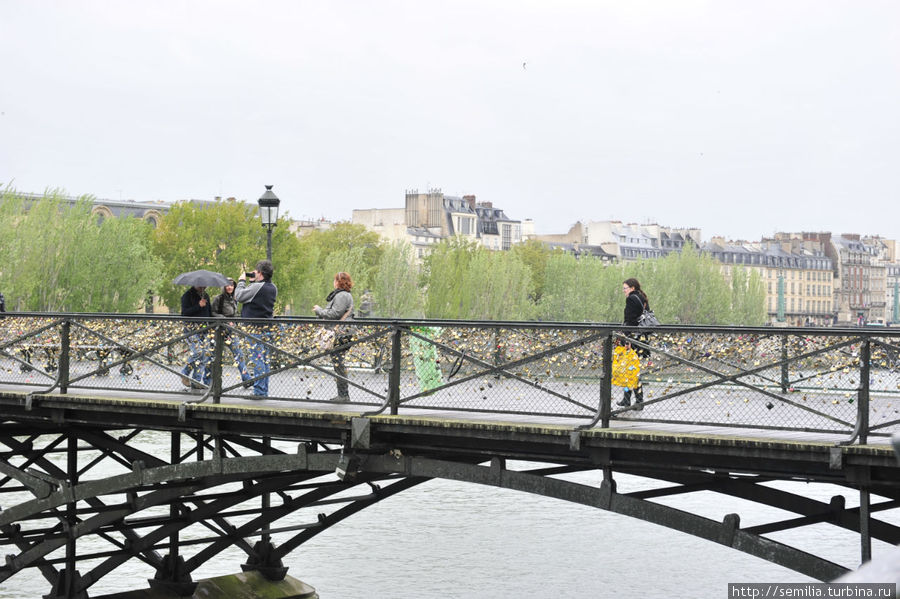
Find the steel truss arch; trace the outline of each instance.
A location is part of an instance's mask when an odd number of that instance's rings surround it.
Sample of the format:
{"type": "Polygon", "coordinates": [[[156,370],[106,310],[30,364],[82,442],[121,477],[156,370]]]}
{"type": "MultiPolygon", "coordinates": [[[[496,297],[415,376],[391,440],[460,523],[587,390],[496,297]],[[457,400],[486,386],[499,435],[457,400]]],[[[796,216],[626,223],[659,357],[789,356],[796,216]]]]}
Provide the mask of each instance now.
{"type": "MultiPolygon", "coordinates": [[[[494,458],[489,465],[411,456],[362,455],[355,480],[326,481],[310,486],[298,497],[287,494],[299,484],[333,472],[340,457],[337,453],[301,453],[210,459],[188,464],[160,466],[60,489],[43,498],[35,498],[0,513],[0,527],[56,513],[59,508],[76,501],[98,501],[101,496],[119,493],[133,494],[127,504],[105,505],[103,511],[66,530],[64,535],[29,543],[20,537],[16,543],[21,552],[0,568],[0,581],[27,567],[47,567],[46,556],[72,538],[122,529],[126,517],[150,507],[171,504],[192,505],[188,517],[160,523],[143,536],[134,528],[129,541],[80,579],[83,591],[132,557],[146,560],[147,555],[157,555],[163,540],[193,524],[204,523],[214,534],[205,547],[185,561],[185,570],[191,573],[223,550],[236,544],[251,557],[255,551],[244,537],[256,535],[295,510],[309,506],[345,503],[331,514],[321,514],[317,522],[306,526],[276,547],[271,559],[279,560],[317,534],[381,500],[435,478],[500,487],[568,501],[636,518],[728,546],[820,580],[831,580],[848,571],[845,567],[763,536],[766,528],[740,529],[740,517],[731,513],[721,522],[649,501],[652,497],[701,490],[718,492],[797,512],[811,521],[828,521],[852,530],[854,525],[845,510],[744,481],[722,476],[676,475],[670,473],[628,472],[681,485],[668,489],[622,494],[617,492],[615,481],[608,479],[596,487],[552,477],[556,474],[595,468],[587,466],[553,466],[521,471],[507,469],[502,459],[494,458]],[[282,504],[259,513],[238,526],[229,524],[227,511],[244,502],[272,492],[284,494],[282,504]],[[196,492],[232,483],[243,483],[241,493],[214,494],[210,500],[196,492]],[[373,491],[344,502],[333,498],[359,485],[370,485],[373,491]],[[382,480],[392,483],[385,488],[373,486],[382,480]],[[757,497],[747,490],[764,489],[757,497]],[[831,510],[831,517],[821,515],[831,510]]],[[[870,528],[873,536],[890,542],[900,534],[898,527],[880,522],[870,528]]]]}
{"type": "Polygon", "coordinates": [[[213,459],[187,464],[173,464],[144,469],[136,467],[135,472],[61,488],[45,497],[37,497],[0,512],[0,528],[20,550],[19,555],[9,555],[0,570],[0,583],[28,567],[40,568],[51,585],[63,574],[48,564],[47,556],[65,545],[69,540],[115,532],[129,532],[125,542],[117,544],[119,551],[104,556],[103,561],[77,580],[77,592],[82,593],[104,576],[133,558],[138,558],[161,570],[166,560],[157,553],[164,540],[195,524],[202,524],[215,533],[205,548],[185,562],[185,572],[190,573],[226,548],[237,545],[251,558],[258,558],[257,551],[243,537],[247,535],[257,535],[279,519],[302,507],[313,505],[349,503],[329,515],[322,514],[315,526],[309,526],[282,546],[268,559],[278,560],[309,538],[366,507],[427,480],[415,477],[398,477],[395,473],[362,474],[354,481],[324,481],[297,497],[290,497],[287,492],[301,483],[334,471],[339,457],[335,453],[303,454],[280,454],[213,459]],[[96,515],[82,519],[74,526],[63,526],[62,534],[55,528],[24,538],[17,530],[19,523],[55,516],[63,507],[82,501],[96,508],[96,515]],[[226,512],[239,504],[256,499],[268,493],[281,493],[286,498],[282,505],[261,511],[253,518],[238,526],[230,524],[226,512]],[[183,510],[185,517],[142,524],[154,528],[149,532],[139,535],[137,527],[129,529],[125,519],[150,508],[174,504],[193,507],[183,510]],[[242,483],[240,492],[213,494],[211,499],[196,493],[234,483],[242,483]],[[349,500],[332,499],[358,485],[370,485],[373,491],[349,500]],[[102,503],[100,497],[126,493],[128,502],[116,504],[102,503]],[[392,481],[383,490],[374,484],[383,481],[392,481]],[[155,556],[155,560],[146,559],[147,554],[155,556]]]}
{"type": "MultiPolygon", "coordinates": [[[[639,494],[617,494],[615,480],[605,479],[598,488],[548,476],[560,470],[552,468],[539,468],[532,472],[507,470],[502,459],[494,458],[489,466],[430,459],[408,457],[405,470],[409,474],[431,478],[441,478],[505,488],[568,501],[628,516],[721,544],[823,581],[832,580],[850,571],[843,566],[782,543],[740,528],[740,517],[731,513],[721,522],[642,499],[639,494]]],[[[648,478],[656,478],[650,473],[633,473],[648,478]]],[[[375,465],[367,462],[366,470],[375,465]]],[[[583,470],[596,468],[579,468],[583,470]]]]}

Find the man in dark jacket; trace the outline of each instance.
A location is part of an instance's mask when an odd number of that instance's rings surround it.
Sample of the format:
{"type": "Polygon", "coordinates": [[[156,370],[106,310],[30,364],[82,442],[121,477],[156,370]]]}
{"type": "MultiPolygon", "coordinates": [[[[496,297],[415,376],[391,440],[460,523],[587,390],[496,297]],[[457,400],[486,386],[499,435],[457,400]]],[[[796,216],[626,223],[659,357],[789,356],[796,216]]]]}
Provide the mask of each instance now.
{"type": "MultiPolygon", "coordinates": [[[[211,358],[211,341],[206,328],[185,323],[185,332],[198,331],[197,333],[186,338],[191,354],[187,363],[182,371],[182,383],[193,388],[202,388],[198,381],[209,387],[211,376],[209,365],[211,358]]],[[[181,297],[181,316],[212,318],[210,299],[203,286],[190,287],[181,297]]]]}
{"type": "Polygon", "coordinates": [[[0,293],[0,312],[6,312],[5,301],[5,299],[2,293],[0,293]]]}
{"type": "MultiPolygon", "coordinates": [[[[241,318],[258,318],[269,319],[273,318],[274,308],[277,295],[277,288],[271,281],[273,273],[273,267],[270,260],[261,260],[256,265],[251,282],[247,285],[247,276],[243,271],[239,278],[237,288],[234,293],[235,300],[242,303],[241,318]]],[[[246,366],[248,371],[252,371],[252,379],[267,374],[269,370],[266,345],[263,341],[268,337],[266,333],[267,327],[259,326],[258,333],[250,336],[256,340],[252,345],[246,366]]],[[[269,377],[264,377],[255,381],[253,395],[257,397],[267,397],[269,377]]]]}

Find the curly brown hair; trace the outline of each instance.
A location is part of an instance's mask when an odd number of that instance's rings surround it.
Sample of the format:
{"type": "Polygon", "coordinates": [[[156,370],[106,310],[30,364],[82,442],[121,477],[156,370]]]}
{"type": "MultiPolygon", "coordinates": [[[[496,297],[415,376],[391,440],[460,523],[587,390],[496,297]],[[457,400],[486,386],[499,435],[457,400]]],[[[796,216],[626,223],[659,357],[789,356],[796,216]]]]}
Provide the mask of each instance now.
{"type": "Polygon", "coordinates": [[[350,291],[353,286],[353,282],[349,274],[345,272],[337,272],[334,279],[337,283],[337,287],[341,289],[346,291],[350,291]]]}

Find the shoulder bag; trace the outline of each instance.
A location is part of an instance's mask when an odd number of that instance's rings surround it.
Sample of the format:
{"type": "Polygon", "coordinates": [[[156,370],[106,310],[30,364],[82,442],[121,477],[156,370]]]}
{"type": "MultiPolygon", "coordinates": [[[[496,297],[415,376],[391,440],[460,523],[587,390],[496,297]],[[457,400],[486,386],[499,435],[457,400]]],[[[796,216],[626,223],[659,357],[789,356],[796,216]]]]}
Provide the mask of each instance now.
{"type": "MultiPolygon", "coordinates": [[[[329,327],[323,327],[315,334],[315,343],[318,349],[324,352],[330,350],[335,346],[336,336],[335,328],[329,327]]],[[[349,308],[339,320],[343,321],[348,317],[352,310],[349,308]]]]}
{"type": "Polygon", "coordinates": [[[642,328],[653,328],[661,325],[660,321],[656,317],[653,311],[646,306],[638,320],[638,326],[642,328]]]}

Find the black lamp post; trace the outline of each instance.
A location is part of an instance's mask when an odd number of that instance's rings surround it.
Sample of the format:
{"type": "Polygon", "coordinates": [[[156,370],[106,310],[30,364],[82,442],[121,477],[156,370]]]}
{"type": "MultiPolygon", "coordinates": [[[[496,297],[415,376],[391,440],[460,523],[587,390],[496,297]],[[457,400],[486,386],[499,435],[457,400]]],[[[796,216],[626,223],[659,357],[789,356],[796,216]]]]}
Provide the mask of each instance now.
{"type": "Polygon", "coordinates": [[[272,228],[277,225],[278,211],[280,200],[272,191],[273,185],[265,185],[266,190],[262,196],[258,200],[260,217],[262,226],[267,229],[267,260],[272,261],[272,228]]]}

